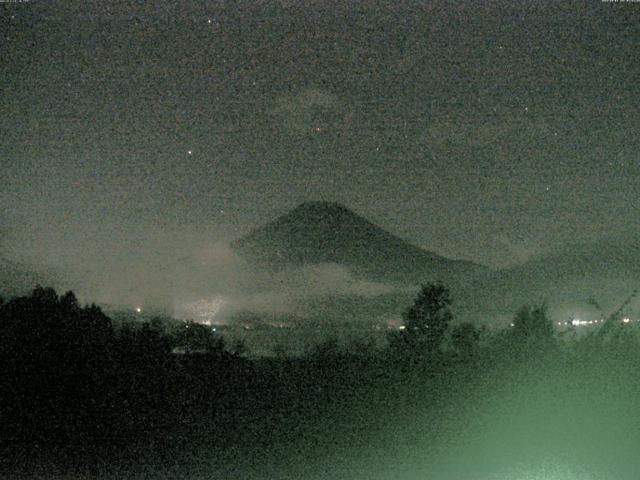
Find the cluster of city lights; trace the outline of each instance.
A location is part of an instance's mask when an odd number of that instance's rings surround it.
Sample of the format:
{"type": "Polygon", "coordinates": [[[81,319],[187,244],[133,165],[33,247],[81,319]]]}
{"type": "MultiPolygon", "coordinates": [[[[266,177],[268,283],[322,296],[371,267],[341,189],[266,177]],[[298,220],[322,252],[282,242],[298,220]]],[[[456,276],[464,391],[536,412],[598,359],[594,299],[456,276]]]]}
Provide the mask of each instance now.
{"type": "MultiPolygon", "coordinates": [[[[570,321],[559,321],[555,324],[560,327],[565,326],[587,326],[601,324],[605,323],[605,319],[587,320],[583,320],[575,318],[570,321]]],[[[626,317],[621,320],[622,323],[627,324],[637,322],[639,322],[640,320],[636,319],[632,319],[628,317],[626,317]]],[[[515,327],[515,323],[510,323],[510,327],[515,327]]]]}
{"type": "MultiPolygon", "coordinates": [[[[576,318],[571,320],[570,322],[566,321],[562,322],[557,322],[557,326],[566,326],[570,325],[575,326],[585,326],[601,324],[605,323],[605,319],[587,320],[581,320],[576,318]]],[[[626,324],[640,321],[626,317],[621,320],[621,322],[626,324]]]]}
{"type": "MultiPolygon", "coordinates": [[[[565,326],[569,325],[576,326],[584,326],[600,324],[605,323],[605,319],[587,320],[574,319],[569,322],[556,322],[560,326],[564,325],[565,326]]],[[[639,321],[628,317],[624,317],[621,321],[626,324],[639,321]]]]}

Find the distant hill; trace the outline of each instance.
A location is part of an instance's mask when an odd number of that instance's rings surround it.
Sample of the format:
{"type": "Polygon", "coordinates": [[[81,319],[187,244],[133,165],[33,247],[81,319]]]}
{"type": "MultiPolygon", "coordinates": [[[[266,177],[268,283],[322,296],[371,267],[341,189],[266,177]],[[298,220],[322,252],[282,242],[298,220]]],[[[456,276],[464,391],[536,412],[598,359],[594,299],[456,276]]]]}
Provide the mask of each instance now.
{"type": "MultiPolygon", "coordinates": [[[[492,272],[487,276],[485,284],[489,287],[484,301],[489,305],[500,306],[506,310],[512,310],[521,304],[546,301],[552,310],[557,309],[570,314],[573,309],[579,311],[593,307],[595,301],[603,315],[614,311],[630,294],[635,289],[640,289],[640,241],[632,238],[615,238],[562,246],[532,259],[522,264],[492,272]]],[[[640,305],[634,304],[629,307],[640,312],[640,305]]]]}
{"type": "Polygon", "coordinates": [[[288,213],[254,230],[246,236],[235,241],[231,245],[235,252],[253,264],[272,269],[323,263],[335,263],[349,267],[353,272],[366,278],[412,284],[433,280],[454,281],[465,275],[476,275],[487,268],[468,261],[451,260],[420,248],[384,230],[339,204],[317,201],[303,203],[288,213]]]}

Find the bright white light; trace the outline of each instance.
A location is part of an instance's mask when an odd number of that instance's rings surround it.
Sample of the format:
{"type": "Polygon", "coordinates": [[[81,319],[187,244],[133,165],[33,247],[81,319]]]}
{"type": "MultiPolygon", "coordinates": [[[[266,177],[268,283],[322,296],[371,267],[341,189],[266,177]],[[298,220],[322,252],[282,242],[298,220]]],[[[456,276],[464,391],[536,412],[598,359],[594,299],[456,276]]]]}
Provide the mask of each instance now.
{"type": "Polygon", "coordinates": [[[573,319],[570,323],[574,326],[584,326],[590,324],[592,324],[592,321],[582,320],[578,319],[573,319]]]}
{"type": "Polygon", "coordinates": [[[405,325],[401,325],[400,327],[399,325],[399,330],[405,330],[406,328],[406,326],[405,325]]]}
{"type": "Polygon", "coordinates": [[[623,318],[623,322],[625,323],[629,323],[630,321],[630,319],[628,318],[623,318]]]}
{"type": "Polygon", "coordinates": [[[143,310],[139,307],[136,307],[135,309],[136,313],[141,313],[142,311],[143,310]]]}
{"type": "Polygon", "coordinates": [[[192,150],[188,150],[187,153],[188,155],[192,155],[193,151],[192,150]]]}

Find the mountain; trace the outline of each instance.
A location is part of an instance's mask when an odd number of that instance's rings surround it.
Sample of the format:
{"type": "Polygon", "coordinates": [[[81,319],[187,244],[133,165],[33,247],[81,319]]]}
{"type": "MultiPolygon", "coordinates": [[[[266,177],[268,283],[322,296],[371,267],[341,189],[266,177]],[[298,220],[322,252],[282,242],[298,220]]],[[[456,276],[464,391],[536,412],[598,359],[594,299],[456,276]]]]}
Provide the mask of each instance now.
{"type": "MultiPolygon", "coordinates": [[[[634,290],[640,289],[640,241],[632,237],[600,239],[596,241],[561,246],[517,266],[492,272],[486,283],[491,286],[491,303],[502,303],[506,308],[513,309],[517,304],[547,302],[552,310],[556,308],[564,310],[569,309],[581,311],[596,303],[605,315],[615,310],[634,290]]],[[[638,310],[638,305],[631,305],[638,310]]]]}
{"type": "MultiPolygon", "coordinates": [[[[332,263],[347,267],[358,277],[394,285],[415,285],[434,280],[442,281],[451,288],[457,317],[482,322],[507,322],[522,304],[548,303],[551,315],[564,320],[570,315],[593,315],[594,304],[605,313],[614,310],[636,289],[640,289],[640,242],[632,237],[607,239],[583,244],[567,245],[510,268],[493,270],[468,261],[451,260],[413,245],[372,223],[339,204],[324,202],[307,202],[232,243],[232,248],[252,264],[276,270],[315,264],[332,263]]],[[[411,301],[414,294],[404,291],[365,300],[347,296],[317,299],[316,310],[330,316],[348,318],[357,310],[364,317],[373,318],[377,311],[401,312],[411,301]]],[[[628,307],[640,315],[640,299],[628,307]]]]}
{"type": "Polygon", "coordinates": [[[356,274],[365,278],[412,284],[433,280],[453,281],[467,275],[476,275],[487,268],[468,261],[451,260],[420,248],[386,231],[337,203],[316,201],[303,203],[288,213],[240,238],[231,244],[236,253],[254,265],[277,270],[284,268],[314,264],[333,263],[348,267],[356,274]]]}

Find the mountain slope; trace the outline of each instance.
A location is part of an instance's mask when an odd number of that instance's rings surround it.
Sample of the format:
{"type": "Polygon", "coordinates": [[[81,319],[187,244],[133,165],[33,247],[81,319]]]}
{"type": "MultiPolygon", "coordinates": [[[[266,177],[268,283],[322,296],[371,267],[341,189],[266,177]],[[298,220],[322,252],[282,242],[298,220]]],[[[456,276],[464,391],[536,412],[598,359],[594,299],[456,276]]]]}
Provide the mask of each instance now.
{"type": "Polygon", "coordinates": [[[486,282],[492,286],[492,295],[495,300],[505,302],[511,301],[511,305],[547,301],[551,307],[555,305],[586,305],[595,299],[605,311],[613,310],[634,290],[640,288],[640,243],[636,238],[628,238],[602,239],[594,242],[562,246],[550,252],[513,267],[493,272],[486,282]]]}
{"type": "Polygon", "coordinates": [[[463,275],[475,274],[486,269],[471,262],[450,260],[417,247],[378,227],[340,204],[325,202],[306,202],[284,215],[232,243],[232,248],[251,263],[274,269],[322,263],[334,263],[350,267],[356,274],[368,277],[412,283],[430,280],[446,280],[463,275]]]}

